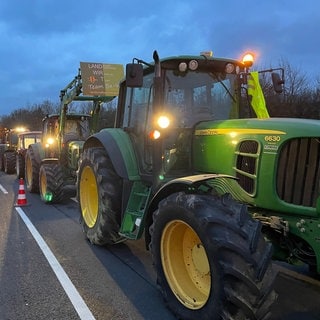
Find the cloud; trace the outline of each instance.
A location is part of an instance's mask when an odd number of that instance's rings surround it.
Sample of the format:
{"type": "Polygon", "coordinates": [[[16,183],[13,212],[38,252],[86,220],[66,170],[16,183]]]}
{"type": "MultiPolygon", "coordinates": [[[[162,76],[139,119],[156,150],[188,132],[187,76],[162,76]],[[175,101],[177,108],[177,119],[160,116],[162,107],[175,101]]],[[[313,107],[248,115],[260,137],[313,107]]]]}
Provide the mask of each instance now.
{"type": "Polygon", "coordinates": [[[24,106],[28,103],[38,103],[46,99],[58,101],[60,90],[76,75],[80,62],[128,63],[135,57],[151,62],[153,50],[158,50],[160,57],[176,55],[198,54],[205,50],[212,50],[215,56],[234,58],[240,58],[243,52],[249,49],[257,52],[258,64],[277,65],[281,58],[285,58],[291,63],[297,64],[311,74],[319,74],[319,68],[316,64],[319,48],[316,33],[320,19],[320,12],[314,9],[315,0],[303,4],[297,0],[273,0],[262,2],[250,0],[221,2],[217,0],[181,1],[150,1],[136,0],[135,2],[98,0],[92,3],[82,0],[66,0],[63,4],[54,0],[0,1],[0,86],[4,89],[0,99],[0,106],[7,106],[5,111],[24,106]]]}

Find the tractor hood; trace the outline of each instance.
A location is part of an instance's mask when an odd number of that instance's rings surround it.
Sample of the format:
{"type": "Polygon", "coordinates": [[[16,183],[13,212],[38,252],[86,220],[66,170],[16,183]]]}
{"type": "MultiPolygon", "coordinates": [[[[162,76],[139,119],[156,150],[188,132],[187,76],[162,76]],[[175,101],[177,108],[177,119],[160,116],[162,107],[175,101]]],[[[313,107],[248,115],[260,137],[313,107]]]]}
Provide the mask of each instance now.
{"type": "Polygon", "coordinates": [[[319,199],[319,188],[320,172],[319,168],[320,150],[320,121],[305,119],[270,118],[266,119],[244,119],[221,121],[207,121],[199,123],[195,128],[193,140],[192,155],[195,172],[228,174],[237,177],[239,188],[234,196],[240,200],[253,203],[261,207],[290,212],[295,211],[300,213],[305,210],[306,214],[314,215],[319,199]]]}
{"type": "Polygon", "coordinates": [[[206,135],[227,134],[236,135],[240,134],[261,135],[277,134],[284,135],[289,135],[290,137],[297,136],[319,136],[320,128],[320,121],[318,120],[305,119],[287,118],[281,118],[255,119],[249,118],[251,119],[241,119],[214,121],[206,121],[198,124],[195,129],[195,136],[206,135]]]}

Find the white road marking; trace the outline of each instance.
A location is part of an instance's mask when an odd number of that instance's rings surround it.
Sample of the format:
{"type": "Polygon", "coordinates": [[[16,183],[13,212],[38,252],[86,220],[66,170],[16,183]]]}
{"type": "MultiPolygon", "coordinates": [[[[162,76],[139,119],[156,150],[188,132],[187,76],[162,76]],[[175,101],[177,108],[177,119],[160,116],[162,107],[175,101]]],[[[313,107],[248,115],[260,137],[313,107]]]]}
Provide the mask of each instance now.
{"type": "Polygon", "coordinates": [[[0,183],[0,189],[4,194],[8,194],[8,192],[0,183]]]}
{"type": "Polygon", "coordinates": [[[45,256],[51,267],[65,291],[74,307],[76,311],[82,320],[95,320],[95,319],[90,310],[84,301],[75,287],[66,273],[40,234],[29,219],[21,208],[22,207],[15,207],[16,210],[24,222],[39,246],[45,256]]]}

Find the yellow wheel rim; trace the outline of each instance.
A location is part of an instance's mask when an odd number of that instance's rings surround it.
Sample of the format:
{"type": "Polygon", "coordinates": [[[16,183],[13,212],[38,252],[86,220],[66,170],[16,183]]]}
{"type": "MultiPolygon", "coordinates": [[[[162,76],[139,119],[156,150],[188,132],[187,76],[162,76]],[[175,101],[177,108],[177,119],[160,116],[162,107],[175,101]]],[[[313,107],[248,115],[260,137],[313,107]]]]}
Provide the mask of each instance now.
{"type": "Polygon", "coordinates": [[[80,181],[80,194],[79,192],[82,216],[85,223],[91,229],[95,224],[97,220],[98,214],[98,189],[94,172],[89,166],[85,166],[82,171],[80,181]]]}
{"type": "Polygon", "coordinates": [[[193,309],[200,309],[205,305],[209,297],[211,285],[211,276],[209,263],[205,249],[195,231],[187,224],[180,220],[173,220],[166,225],[161,238],[161,256],[163,269],[169,285],[171,289],[177,298],[186,308],[193,309]]]}
{"type": "Polygon", "coordinates": [[[32,163],[30,157],[26,157],[26,168],[25,177],[26,183],[29,187],[31,185],[32,177],[32,163]]]}
{"type": "Polygon", "coordinates": [[[40,176],[40,194],[43,199],[45,199],[45,195],[47,190],[47,181],[46,176],[41,170],[40,173],[41,171],[40,176]]]}

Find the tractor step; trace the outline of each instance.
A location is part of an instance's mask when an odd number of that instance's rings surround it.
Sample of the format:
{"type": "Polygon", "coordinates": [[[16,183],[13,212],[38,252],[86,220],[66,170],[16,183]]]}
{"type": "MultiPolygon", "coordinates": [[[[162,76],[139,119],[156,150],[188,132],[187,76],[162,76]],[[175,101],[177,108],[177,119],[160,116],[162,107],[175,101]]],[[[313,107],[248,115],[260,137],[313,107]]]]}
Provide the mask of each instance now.
{"type": "Polygon", "coordinates": [[[148,203],[151,192],[151,187],[144,184],[140,181],[135,181],[133,184],[126,209],[124,215],[119,234],[129,239],[136,239],[140,238],[143,231],[144,217],[145,210],[148,203]]]}

